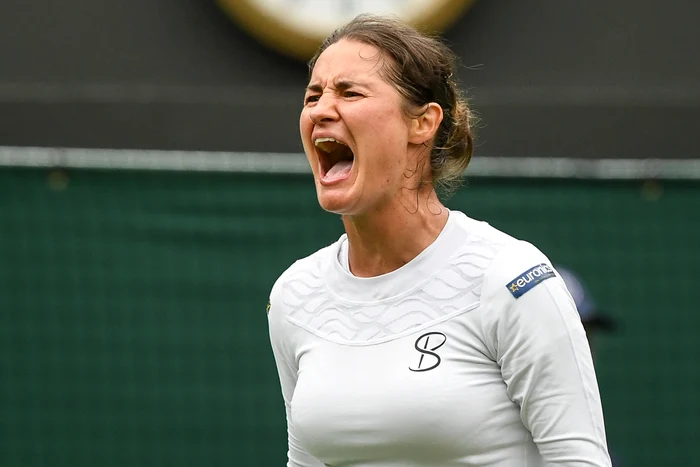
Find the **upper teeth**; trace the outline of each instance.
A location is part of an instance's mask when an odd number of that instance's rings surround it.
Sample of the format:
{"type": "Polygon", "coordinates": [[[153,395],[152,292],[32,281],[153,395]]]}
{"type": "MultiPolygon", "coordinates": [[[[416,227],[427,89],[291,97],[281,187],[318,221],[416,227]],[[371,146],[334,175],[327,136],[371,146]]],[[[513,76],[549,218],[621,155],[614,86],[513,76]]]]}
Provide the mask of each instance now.
{"type": "Polygon", "coordinates": [[[322,144],[328,142],[332,142],[347,146],[344,142],[337,140],[334,138],[329,137],[325,137],[323,138],[316,138],[314,142],[316,146],[320,146],[322,144]]]}

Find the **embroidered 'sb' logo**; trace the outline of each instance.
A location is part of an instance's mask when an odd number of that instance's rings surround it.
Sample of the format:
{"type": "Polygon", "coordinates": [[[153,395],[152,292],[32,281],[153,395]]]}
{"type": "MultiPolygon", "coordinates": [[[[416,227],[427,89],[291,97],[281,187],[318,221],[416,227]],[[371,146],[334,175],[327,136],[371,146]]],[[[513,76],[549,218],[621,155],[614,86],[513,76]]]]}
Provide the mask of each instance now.
{"type": "Polygon", "coordinates": [[[435,351],[444,345],[446,341],[446,336],[440,332],[429,332],[420,336],[415,342],[414,347],[420,354],[418,365],[414,367],[409,367],[409,370],[416,372],[422,372],[431,370],[439,366],[441,362],[441,358],[435,351]]]}

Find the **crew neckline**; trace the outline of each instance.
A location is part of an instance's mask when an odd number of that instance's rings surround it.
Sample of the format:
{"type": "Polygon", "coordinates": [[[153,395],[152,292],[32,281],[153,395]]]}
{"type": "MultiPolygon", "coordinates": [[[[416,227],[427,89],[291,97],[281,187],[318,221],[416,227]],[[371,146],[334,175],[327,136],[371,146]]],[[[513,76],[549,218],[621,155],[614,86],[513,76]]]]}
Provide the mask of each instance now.
{"type": "Polygon", "coordinates": [[[350,272],[349,268],[347,235],[343,234],[331,250],[331,266],[326,277],[327,286],[337,296],[351,302],[374,302],[392,298],[411,290],[425,281],[444,266],[454,251],[460,240],[464,239],[465,232],[458,227],[457,212],[449,211],[448,220],[440,233],[433,242],[409,262],[397,269],[388,273],[371,277],[357,277],[350,272]]]}

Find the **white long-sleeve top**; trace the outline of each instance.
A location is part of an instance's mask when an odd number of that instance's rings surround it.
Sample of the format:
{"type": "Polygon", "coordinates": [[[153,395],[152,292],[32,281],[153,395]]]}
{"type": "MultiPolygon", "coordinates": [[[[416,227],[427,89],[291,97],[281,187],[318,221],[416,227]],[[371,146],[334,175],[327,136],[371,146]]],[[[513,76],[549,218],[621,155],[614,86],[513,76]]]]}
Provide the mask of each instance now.
{"type": "Polygon", "coordinates": [[[445,466],[494,467],[610,467],[603,417],[590,349],[573,300],[547,257],[532,245],[509,236],[458,211],[451,211],[447,224],[434,243],[402,268],[379,277],[357,278],[347,270],[347,237],[296,262],[275,282],[270,298],[269,319],[271,343],[279,373],[288,426],[288,467],[441,467],[445,466]]]}

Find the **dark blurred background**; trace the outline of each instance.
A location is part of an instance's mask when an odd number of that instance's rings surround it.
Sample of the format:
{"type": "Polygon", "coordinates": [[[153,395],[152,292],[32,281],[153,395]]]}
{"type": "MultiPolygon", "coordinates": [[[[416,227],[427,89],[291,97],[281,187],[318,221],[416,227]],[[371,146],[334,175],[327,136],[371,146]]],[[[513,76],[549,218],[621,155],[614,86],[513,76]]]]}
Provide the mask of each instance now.
{"type": "MultiPolygon", "coordinates": [[[[272,282],[292,261],[334,241],[343,229],[337,217],[320,211],[302,156],[297,127],[307,67],[256,42],[209,0],[69,0],[39,3],[5,0],[0,5],[0,433],[0,466],[278,466],[284,464],[286,445],[284,412],[267,334],[265,307],[272,282]]],[[[620,326],[593,339],[610,446],[623,467],[698,466],[693,450],[700,416],[700,314],[700,168],[696,138],[700,125],[699,7],[693,0],[588,2],[480,0],[444,33],[464,64],[459,75],[482,121],[473,171],[448,205],[536,244],[555,262],[574,269],[585,280],[597,304],[620,326]]]]}

